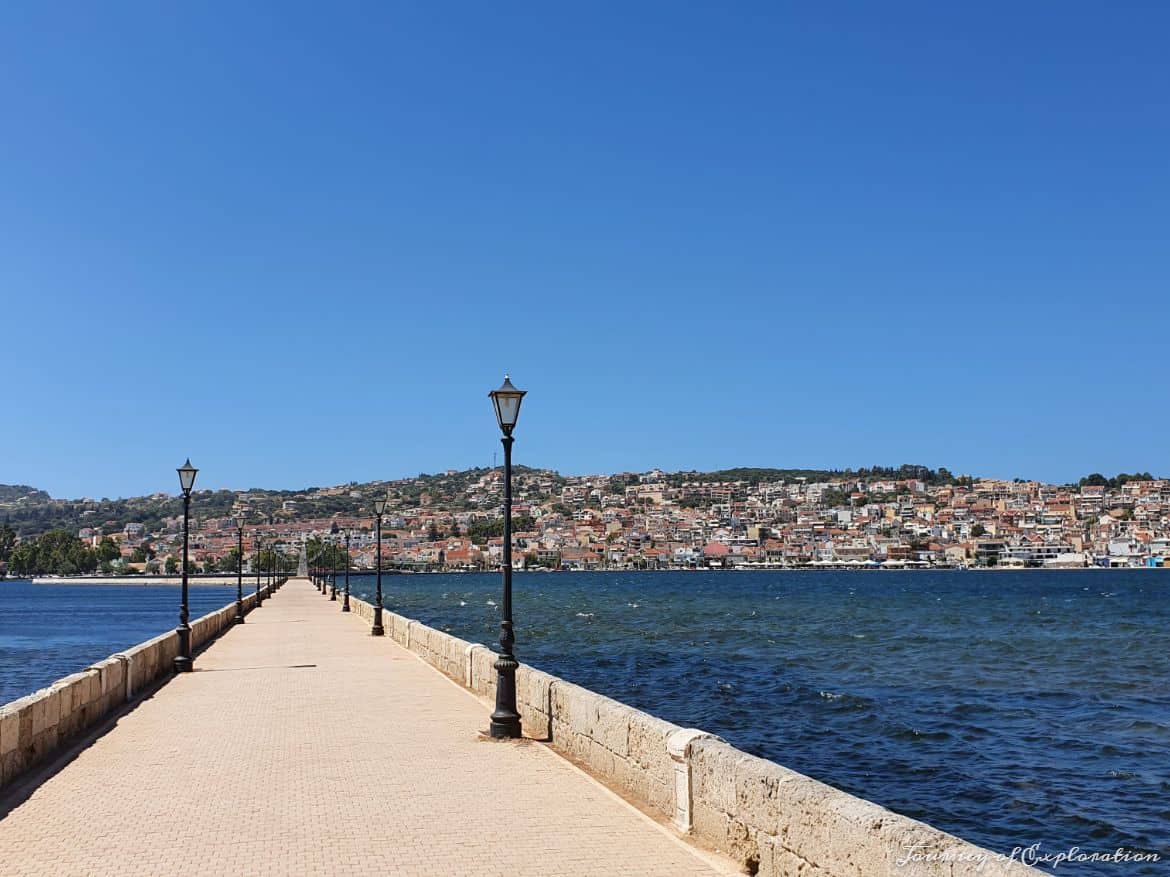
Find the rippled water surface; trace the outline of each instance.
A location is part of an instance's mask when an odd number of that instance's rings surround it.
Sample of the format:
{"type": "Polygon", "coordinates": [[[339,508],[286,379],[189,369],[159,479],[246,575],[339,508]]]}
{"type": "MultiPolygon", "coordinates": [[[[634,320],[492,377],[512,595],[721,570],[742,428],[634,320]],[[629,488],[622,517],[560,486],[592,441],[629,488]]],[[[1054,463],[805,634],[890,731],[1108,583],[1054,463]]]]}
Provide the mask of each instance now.
{"type": "MultiPolygon", "coordinates": [[[[21,581],[4,581],[0,583],[0,704],[14,700],[118,652],[177,627],[180,586],[36,585],[21,581]]],[[[194,620],[235,600],[236,587],[206,586],[189,587],[190,618],[194,620]]]]}
{"type": "MultiPolygon", "coordinates": [[[[715,732],[737,746],[1003,853],[1039,842],[1043,851],[1133,849],[1162,853],[1160,865],[1063,864],[1058,874],[1170,873],[1170,570],[1049,572],[846,572],[536,573],[515,575],[516,656],[528,663],[682,725],[715,732]]],[[[385,576],[386,606],[467,639],[495,645],[500,579],[494,575],[385,576]]],[[[354,579],[354,593],[370,594],[371,579],[354,579]]]]}

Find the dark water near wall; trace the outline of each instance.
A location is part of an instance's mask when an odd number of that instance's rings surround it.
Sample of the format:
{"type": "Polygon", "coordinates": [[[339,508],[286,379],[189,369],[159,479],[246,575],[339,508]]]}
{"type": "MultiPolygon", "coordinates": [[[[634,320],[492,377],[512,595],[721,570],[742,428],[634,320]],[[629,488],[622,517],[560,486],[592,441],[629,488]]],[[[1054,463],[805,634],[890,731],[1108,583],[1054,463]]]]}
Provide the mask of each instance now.
{"type": "MultiPolygon", "coordinates": [[[[739,747],[1002,853],[1040,843],[1042,852],[1135,850],[1160,852],[1160,864],[1061,864],[1057,874],[1170,874],[1170,572],[1140,571],[911,572],[533,573],[514,578],[519,659],[678,724],[713,731],[739,747]]],[[[500,579],[494,575],[385,576],[386,606],[470,640],[495,645],[500,579]]],[[[372,579],[353,580],[354,594],[372,593],[372,579]]]]}
{"type": "MultiPolygon", "coordinates": [[[[0,581],[0,704],[14,700],[118,652],[175,628],[178,624],[179,586],[39,585],[18,581],[0,581]]],[[[235,600],[236,587],[200,586],[188,588],[191,621],[235,600]]]]}

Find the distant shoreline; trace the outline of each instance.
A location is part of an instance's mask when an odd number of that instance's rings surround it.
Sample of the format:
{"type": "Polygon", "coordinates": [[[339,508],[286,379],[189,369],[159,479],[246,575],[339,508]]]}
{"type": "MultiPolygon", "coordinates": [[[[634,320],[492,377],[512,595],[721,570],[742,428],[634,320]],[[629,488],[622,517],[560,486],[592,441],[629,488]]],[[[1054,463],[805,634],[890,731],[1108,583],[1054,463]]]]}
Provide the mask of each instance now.
{"type": "MultiPolygon", "coordinates": [[[[566,570],[536,569],[527,570],[517,569],[515,574],[567,572],[616,573],[644,572],[657,573],[702,572],[734,573],[739,572],[858,572],[879,573],[902,572],[1056,572],[1160,570],[1166,567],[1007,567],[915,567],[827,566],[805,566],[749,568],[687,568],[631,570],[624,569],[566,570]]],[[[28,579],[5,579],[0,581],[28,581],[36,585],[103,586],[181,586],[180,576],[157,576],[89,576],[57,577],[41,576],[28,579]]],[[[231,574],[203,575],[189,575],[188,587],[225,587],[235,585],[238,577],[231,574]]],[[[383,576],[420,575],[499,574],[499,570],[383,570],[383,576]]],[[[244,573],[243,584],[245,591],[256,588],[256,575],[244,573]]],[[[374,570],[350,570],[351,576],[374,576],[374,570]]],[[[339,586],[344,571],[338,571],[339,586]]]]}
{"type": "MultiPolygon", "coordinates": [[[[36,577],[24,580],[36,585],[78,585],[101,586],[109,585],[126,586],[181,586],[181,576],[163,576],[122,576],[64,577],[36,577]]],[[[188,587],[219,587],[237,584],[236,575],[226,575],[204,576],[188,576],[188,587]]],[[[244,589],[248,590],[249,584],[254,589],[256,581],[255,576],[245,575],[243,579],[244,589]]]]}

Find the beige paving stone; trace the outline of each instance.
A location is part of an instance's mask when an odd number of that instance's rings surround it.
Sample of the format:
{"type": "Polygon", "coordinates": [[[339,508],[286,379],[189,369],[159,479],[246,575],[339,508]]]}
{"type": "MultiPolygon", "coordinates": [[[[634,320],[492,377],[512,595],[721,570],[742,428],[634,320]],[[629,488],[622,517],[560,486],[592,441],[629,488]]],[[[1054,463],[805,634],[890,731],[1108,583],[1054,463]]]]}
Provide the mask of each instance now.
{"type": "Polygon", "coordinates": [[[58,875],[329,875],[495,875],[545,877],[592,875],[708,875],[736,873],[731,864],[699,852],[537,742],[501,743],[481,740],[490,709],[392,640],[367,636],[368,623],[321,596],[307,580],[294,580],[196,659],[196,672],[177,677],[141,703],[0,819],[0,873],[7,877],[58,875]]]}

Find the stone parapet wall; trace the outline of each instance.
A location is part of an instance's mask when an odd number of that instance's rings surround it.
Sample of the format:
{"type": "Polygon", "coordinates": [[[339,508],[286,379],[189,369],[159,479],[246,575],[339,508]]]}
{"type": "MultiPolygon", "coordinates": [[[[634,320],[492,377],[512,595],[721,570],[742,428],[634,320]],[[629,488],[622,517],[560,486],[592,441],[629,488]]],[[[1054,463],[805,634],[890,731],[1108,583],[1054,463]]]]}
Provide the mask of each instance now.
{"type": "MultiPolygon", "coordinates": [[[[159,681],[173,673],[173,662],[178,653],[178,634],[173,630],[100,661],[83,671],[60,679],[48,687],[0,707],[0,790],[18,780],[23,773],[43,762],[57,750],[159,681]]],[[[236,606],[234,602],[191,623],[191,642],[193,651],[205,646],[234,624],[236,606]]],[[[248,613],[255,607],[256,597],[254,591],[243,599],[244,612],[248,613]]]]}
{"type": "Polygon", "coordinates": [[[687,761],[690,772],[690,806],[694,834],[766,874],[898,875],[905,877],[924,875],[1024,875],[1038,872],[924,824],[763,759],[743,753],[718,738],[700,737],[690,741],[687,761]]]}
{"type": "MultiPolygon", "coordinates": [[[[749,873],[778,877],[1026,877],[1040,872],[769,761],[743,753],[713,735],[694,729],[685,729],[521,663],[516,676],[518,707],[527,735],[544,741],[649,812],[670,820],[674,828],[733,858],[749,873]]],[[[383,626],[387,635],[477,695],[495,700],[495,652],[383,609],[383,626]]],[[[372,623],[373,606],[351,596],[352,612],[372,623]]]]}

